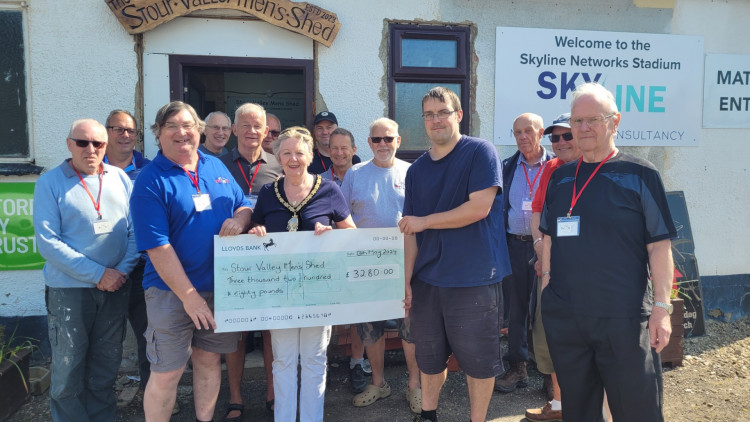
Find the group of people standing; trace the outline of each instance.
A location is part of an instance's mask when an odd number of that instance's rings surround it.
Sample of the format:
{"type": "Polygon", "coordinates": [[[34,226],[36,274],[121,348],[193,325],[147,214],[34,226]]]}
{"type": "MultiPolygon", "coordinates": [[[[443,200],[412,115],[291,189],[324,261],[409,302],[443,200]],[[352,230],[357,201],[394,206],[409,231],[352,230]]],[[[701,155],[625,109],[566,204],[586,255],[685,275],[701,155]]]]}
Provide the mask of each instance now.
{"type": "MultiPolygon", "coordinates": [[[[573,95],[572,110],[545,129],[539,116],[524,113],[513,125],[520,152],[502,163],[492,143],[459,133],[463,112],[458,95],[443,87],[432,88],[422,99],[422,115],[431,148],[411,165],[395,157],[401,142],[397,123],[384,117],[371,122],[367,141],[374,158],[359,164],[353,133],[340,127],[333,112],[317,114],[312,133],[301,126],[281,130],[281,122],[255,103],[239,106],[232,122],[226,114],[214,111],[203,122],[190,105],[177,101],[160,108],[151,127],[160,150],[150,163],[135,151],[136,121],[128,111],[114,110],[103,125],[89,118],[74,122],[66,140],[71,157],[39,178],[35,192],[34,224],[40,251],[47,261],[44,270],[52,360],[51,410],[54,421],[114,420],[116,406],[112,388],[120,361],[125,320],[129,317],[138,339],[146,421],[167,421],[174,410],[177,386],[189,360],[192,364],[195,414],[198,421],[212,421],[221,381],[221,354],[226,356],[230,398],[224,421],[242,421],[244,406],[240,389],[247,333],[217,333],[213,312],[213,236],[312,230],[322,241],[331,229],[398,227],[404,235],[405,318],[396,321],[409,371],[406,399],[416,421],[435,421],[449,356],[454,354],[467,378],[471,421],[485,421],[493,389],[506,392],[525,385],[531,298],[539,298],[534,327],[534,350],[540,371],[557,374],[554,401],[526,413],[530,420],[556,420],[563,404],[567,420],[601,421],[601,402],[606,389],[615,420],[661,420],[661,381],[658,354],[669,339],[670,239],[675,233],[659,175],[651,164],[618,151],[613,142],[620,117],[611,94],[597,84],[584,84],[573,95]],[[503,326],[504,298],[509,310],[509,370],[503,370],[499,333],[503,326]],[[550,134],[556,159],[538,144],[544,134],[550,134]],[[225,147],[230,131],[237,137],[237,147],[228,152],[225,147]],[[656,301],[651,312],[651,290],[656,301]]],[[[322,421],[330,327],[269,330],[263,333],[267,379],[266,405],[278,422],[322,421]]],[[[354,406],[367,406],[392,394],[383,367],[385,321],[353,324],[352,392],[354,406]],[[371,379],[361,374],[370,365],[371,379]]]]}

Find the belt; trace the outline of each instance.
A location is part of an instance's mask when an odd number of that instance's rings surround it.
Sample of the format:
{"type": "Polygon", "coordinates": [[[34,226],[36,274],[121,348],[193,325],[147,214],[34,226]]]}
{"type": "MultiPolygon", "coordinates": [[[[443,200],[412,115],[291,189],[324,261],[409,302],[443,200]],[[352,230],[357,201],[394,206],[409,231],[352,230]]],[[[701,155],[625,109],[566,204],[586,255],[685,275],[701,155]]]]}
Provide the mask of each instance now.
{"type": "Polygon", "coordinates": [[[534,238],[530,235],[521,235],[509,233],[506,233],[507,237],[525,242],[532,242],[534,238]]]}

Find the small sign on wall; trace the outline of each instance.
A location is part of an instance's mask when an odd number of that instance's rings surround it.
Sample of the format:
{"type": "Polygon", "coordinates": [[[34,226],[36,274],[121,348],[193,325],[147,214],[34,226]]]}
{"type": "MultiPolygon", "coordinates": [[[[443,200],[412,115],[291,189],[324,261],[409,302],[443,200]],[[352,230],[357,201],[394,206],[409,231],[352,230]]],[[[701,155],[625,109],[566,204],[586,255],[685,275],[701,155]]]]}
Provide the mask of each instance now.
{"type": "Polygon", "coordinates": [[[34,183],[0,183],[0,258],[0,270],[34,270],[43,268],[44,261],[37,249],[33,223],[33,205],[34,183]]]}
{"type": "Polygon", "coordinates": [[[707,54],[705,60],[704,88],[703,123],[703,128],[750,128],[750,55],[718,54],[707,54]]]}

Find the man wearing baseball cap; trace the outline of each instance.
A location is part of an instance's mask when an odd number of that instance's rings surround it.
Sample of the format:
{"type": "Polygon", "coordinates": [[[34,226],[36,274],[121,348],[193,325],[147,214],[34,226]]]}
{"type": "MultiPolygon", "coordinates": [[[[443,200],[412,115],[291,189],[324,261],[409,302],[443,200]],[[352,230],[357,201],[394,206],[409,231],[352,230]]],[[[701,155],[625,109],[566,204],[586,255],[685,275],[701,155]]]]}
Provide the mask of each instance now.
{"type": "MultiPolygon", "coordinates": [[[[308,172],[314,174],[321,174],[327,171],[332,165],[329,146],[331,133],[338,128],[338,122],[334,113],[328,111],[324,111],[317,114],[313,122],[313,128],[312,132],[315,144],[315,148],[313,152],[313,159],[308,168],[308,172]]],[[[360,156],[354,155],[352,161],[353,165],[361,162],[360,156]]]]}

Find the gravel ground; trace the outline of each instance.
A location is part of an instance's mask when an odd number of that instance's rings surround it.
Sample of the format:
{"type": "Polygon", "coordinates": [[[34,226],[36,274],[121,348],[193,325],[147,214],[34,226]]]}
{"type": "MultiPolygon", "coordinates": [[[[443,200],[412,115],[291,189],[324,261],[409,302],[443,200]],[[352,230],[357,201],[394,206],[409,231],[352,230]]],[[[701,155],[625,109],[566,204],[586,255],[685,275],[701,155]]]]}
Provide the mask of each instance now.
{"type": "MultiPolygon", "coordinates": [[[[669,422],[750,420],[750,321],[746,318],[730,324],[709,319],[706,323],[706,335],[685,340],[683,366],[673,369],[665,369],[664,377],[665,393],[664,419],[669,422]]],[[[354,408],[351,404],[352,395],[348,389],[348,360],[332,357],[326,399],[326,421],[410,421],[412,416],[405,399],[406,371],[402,353],[393,351],[386,354],[386,378],[392,386],[392,395],[366,408],[354,408]]],[[[541,406],[544,402],[540,374],[531,369],[529,387],[510,394],[493,394],[487,421],[498,422],[516,422],[524,420],[523,415],[526,408],[541,406]]],[[[468,402],[464,375],[459,373],[450,373],[442,393],[439,414],[442,421],[468,421],[468,402]]],[[[265,382],[262,368],[249,368],[243,382],[246,404],[244,421],[272,421],[273,417],[264,410],[265,382]]],[[[48,396],[33,396],[7,422],[49,421],[48,396]]],[[[195,421],[191,398],[191,375],[187,372],[181,382],[178,393],[178,401],[182,410],[171,418],[172,422],[195,421]]],[[[117,422],[143,422],[142,393],[138,392],[129,404],[118,410],[117,422]]],[[[228,396],[225,379],[220,394],[215,420],[220,421],[227,404],[228,396]]],[[[121,377],[120,394],[122,398],[137,390],[137,383],[127,384],[127,377],[121,377]]]]}

